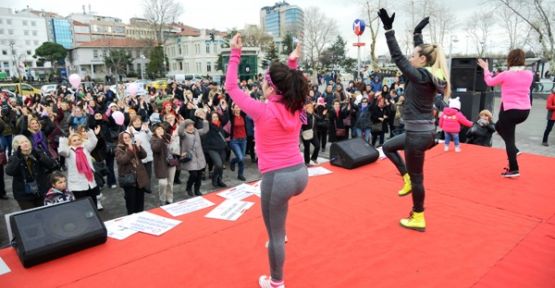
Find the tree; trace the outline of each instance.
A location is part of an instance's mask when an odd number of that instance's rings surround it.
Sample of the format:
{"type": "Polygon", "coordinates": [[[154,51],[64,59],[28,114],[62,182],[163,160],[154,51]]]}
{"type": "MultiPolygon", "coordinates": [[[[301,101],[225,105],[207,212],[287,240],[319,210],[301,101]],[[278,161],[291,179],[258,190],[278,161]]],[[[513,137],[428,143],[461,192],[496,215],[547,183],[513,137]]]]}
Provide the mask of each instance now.
{"type": "Polygon", "coordinates": [[[115,50],[111,50],[108,55],[104,56],[104,61],[107,68],[112,70],[112,73],[120,75],[127,72],[127,67],[132,64],[132,57],[128,53],[128,52],[122,49],[115,50]]]}
{"type": "Polygon", "coordinates": [[[144,16],[151,25],[155,32],[156,38],[158,45],[162,45],[165,41],[163,33],[164,28],[167,24],[174,23],[178,17],[182,15],[183,11],[183,7],[181,3],[175,0],[143,0],[144,16]]]}
{"type": "MultiPolygon", "coordinates": [[[[255,25],[251,25],[247,27],[247,28],[243,30],[241,37],[243,42],[243,46],[248,47],[259,47],[262,51],[266,51],[273,40],[271,36],[263,31],[259,26],[255,25]]],[[[233,35],[235,34],[228,33],[228,35],[233,35]]]]}
{"type": "MultiPolygon", "coordinates": [[[[516,14],[510,9],[504,5],[499,9],[497,9],[498,13],[496,13],[497,17],[503,24],[502,26],[504,29],[508,38],[508,49],[510,50],[523,47],[530,42],[531,28],[528,24],[523,21],[521,17],[516,14]],[[525,35],[525,37],[521,36],[525,35]]],[[[507,1],[514,7],[523,14],[526,18],[530,18],[530,9],[523,6],[521,1],[511,0],[513,1],[507,1]]],[[[491,4],[497,4],[496,1],[491,4]]],[[[497,5],[494,7],[498,8],[497,5]]]]}
{"type": "Polygon", "coordinates": [[[383,4],[381,0],[378,0],[376,5],[374,5],[367,0],[364,4],[364,10],[367,14],[366,25],[370,32],[370,55],[372,66],[374,70],[378,69],[378,63],[376,55],[376,42],[381,24],[381,23],[377,15],[378,10],[383,7],[382,4],[383,4]]]}
{"type": "Polygon", "coordinates": [[[497,0],[503,5],[508,8],[530,26],[531,29],[535,32],[542,49],[544,58],[550,62],[550,67],[555,67],[555,40],[551,24],[550,18],[553,13],[551,2],[548,2],[540,0],[531,0],[519,1],[531,10],[522,10],[522,6],[518,6],[517,2],[509,0],[497,0]]]}
{"type": "Polygon", "coordinates": [[[320,58],[320,61],[323,67],[334,69],[337,69],[337,67],[344,67],[346,58],[346,50],[345,48],[347,43],[342,37],[338,35],[335,41],[332,46],[326,49],[322,54],[320,58]]]}
{"type": "Polygon", "coordinates": [[[282,40],[282,48],[283,46],[282,53],[284,55],[289,55],[294,49],[295,44],[292,35],[289,33],[287,33],[282,40]]]}
{"type": "Polygon", "coordinates": [[[263,68],[267,68],[271,63],[275,61],[279,61],[279,57],[277,49],[273,41],[272,43],[271,41],[270,45],[263,62],[263,68]]]}
{"type": "Polygon", "coordinates": [[[319,61],[320,57],[326,46],[330,45],[337,34],[338,29],[335,20],[328,17],[317,7],[310,7],[305,10],[305,23],[304,42],[303,42],[308,64],[313,71],[317,71],[320,66],[319,61]]]}
{"type": "Polygon", "coordinates": [[[62,45],[52,42],[45,42],[35,50],[34,58],[38,58],[38,61],[43,62],[48,60],[51,64],[53,69],[56,67],[58,63],[63,63],[67,55],[67,51],[62,45]]]}
{"type": "Polygon", "coordinates": [[[162,46],[155,46],[150,52],[150,57],[149,55],[150,62],[149,62],[146,70],[147,70],[148,77],[153,79],[157,78],[162,77],[164,76],[165,66],[165,59],[164,55],[163,48],[162,46]]]}
{"type": "Polygon", "coordinates": [[[489,33],[494,23],[494,18],[490,16],[492,12],[488,11],[474,13],[468,20],[466,27],[466,31],[469,36],[474,40],[476,47],[477,54],[479,57],[483,57],[487,46],[487,42],[489,38],[489,33]]]}

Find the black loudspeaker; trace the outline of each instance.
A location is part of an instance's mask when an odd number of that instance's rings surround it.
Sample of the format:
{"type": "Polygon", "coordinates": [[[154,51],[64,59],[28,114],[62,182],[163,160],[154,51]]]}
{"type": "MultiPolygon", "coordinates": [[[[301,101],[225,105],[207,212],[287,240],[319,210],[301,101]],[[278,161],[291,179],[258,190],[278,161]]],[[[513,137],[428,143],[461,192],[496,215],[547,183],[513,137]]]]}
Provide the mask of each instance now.
{"type": "MultiPolygon", "coordinates": [[[[482,68],[477,65],[477,58],[453,58],[451,61],[451,70],[450,79],[451,83],[452,91],[486,91],[488,87],[484,80],[484,72],[482,68]]],[[[487,59],[490,66],[490,71],[492,63],[491,59],[487,59]]]]}
{"type": "MultiPolygon", "coordinates": [[[[453,98],[459,97],[461,104],[461,108],[460,110],[467,119],[473,122],[478,119],[480,111],[486,109],[493,113],[494,111],[494,95],[492,91],[473,92],[472,91],[468,92],[455,92],[450,96],[453,98]]],[[[468,128],[462,125],[459,135],[461,143],[466,140],[466,132],[468,128]]]]}
{"type": "Polygon", "coordinates": [[[14,238],[12,243],[24,267],[29,267],[90,247],[107,242],[107,229],[99,216],[91,198],[88,197],[71,202],[48,206],[10,216],[10,225],[14,238]]]}
{"type": "Polygon", "coordinates": [[[376,161],[379,157],[379,152],[372,146],[362,140],[362,138],[353,138],[355,139],[346,140],[333,143],[330,148],[330,163],[335,166],[339,166],[344,168],[351,169],[359,167],[376,161]]]}

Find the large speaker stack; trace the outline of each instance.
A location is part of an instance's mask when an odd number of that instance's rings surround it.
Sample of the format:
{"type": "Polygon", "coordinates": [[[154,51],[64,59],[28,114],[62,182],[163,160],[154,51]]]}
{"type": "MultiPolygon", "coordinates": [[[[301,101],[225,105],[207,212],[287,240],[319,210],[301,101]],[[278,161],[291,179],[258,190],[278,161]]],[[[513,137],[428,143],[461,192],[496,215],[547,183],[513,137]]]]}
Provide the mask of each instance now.
{"type": "Polygon", "coordinates": [[[373,147],[360,138],[354,138],[352,139],[346,140],[333,143],[330,147],[330,163],[335,166],[351,169],[359,167],[376,161],[379,157],[379,152],[373,147]]]}
{"type": "Polygon", "coordinates": [[[9,225],[13,239],[12,243],[24,267],[29,267],[90,247],[107,242],[107,230],[99,216],[96,208],[91,199],[87,197],[76,201],[33,209],[6,216],[9,221],[9,225]]]}
{"type": "MultiPolygon", "coordinates": [[[[451,72],[450,76],[452,91],[451,98],[459,97],[461,102],[461,111],[471,122],[477,119],[481,110],[487,109],[493,113],[493,108],[494,97],[493,90],[487,86],[484,80],[484,71],[477,63],[477,58],[453,58],[451,62],[451,72]]],[[[464,126],[460,134],[461,143],[466,140],[466,129],[464,126]]],[[[484,59],[488,60],[490,72],[492,65],[492,59],[484,59]]]]}

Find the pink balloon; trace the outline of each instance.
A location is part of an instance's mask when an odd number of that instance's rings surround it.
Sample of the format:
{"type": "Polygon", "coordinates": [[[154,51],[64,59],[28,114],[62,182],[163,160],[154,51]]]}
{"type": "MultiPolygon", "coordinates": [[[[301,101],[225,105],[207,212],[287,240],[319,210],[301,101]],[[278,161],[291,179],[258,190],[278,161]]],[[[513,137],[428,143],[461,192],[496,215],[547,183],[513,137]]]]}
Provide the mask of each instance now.
{"type": "Polygon", "coordinates": [[[138,89],[138,85],[135,83],[130,83],[128,86],[127,90],[129,95],[133,96],[134,97],[137,93],[138,89]]]}
{"type": "Polygon", "coordinates": [[[120,126],[124,124],[124,114],[120,111],[115,111],[117,112],[113,112],[112,115],[111,115],[114,120],[116,124],[120,126]]]}
{"type": "Polygon", "coordinates": [[[78,89],[80,85],[81,81],[81,77],[77,74],[71,74],[69,77],[69,81],[72,86],[74,89],[78,89]]]}

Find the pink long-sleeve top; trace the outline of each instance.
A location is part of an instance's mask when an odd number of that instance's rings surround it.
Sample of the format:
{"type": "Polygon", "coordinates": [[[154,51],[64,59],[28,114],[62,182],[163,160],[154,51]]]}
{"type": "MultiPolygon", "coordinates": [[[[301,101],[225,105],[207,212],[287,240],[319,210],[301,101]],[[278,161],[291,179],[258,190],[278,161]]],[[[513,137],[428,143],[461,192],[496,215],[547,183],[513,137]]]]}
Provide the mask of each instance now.
{"type": "Polygon", "coordinates": [[[484,70],[484,80],[488,86],[494,86],[501,85],[501,99],[503,110],[517,109],[518,110],[527,110],[531,109],[530,96],[530,89],[533,79],[533,74],[530,70],[518,69],[518,67],[514,67],[506,71],[502,72],[494,77],[489,70],[484,70]]]}
{"type": "MultiPolygon", "coordinates": [[[[247,114],[252,118],[255,124],[255,142],[258,159],[259,170],[264,173],[300,164],[304,161],[299,149],[299,135],[302,124],[300,118],[300,111],[292,113],[280,101],[283,96],[275,94],[270,95],[266,103],[253,99],[239,88],[237,84],[237,78],[238,66],[240,61],[241,49],[232,49],[226,75],[226,82],[225,87],[227,92],[235,103],[247,114]]],[[[296,69],[297,65],[296,60],[289,60],[288,64],[291,69],[296,69]]]]}

